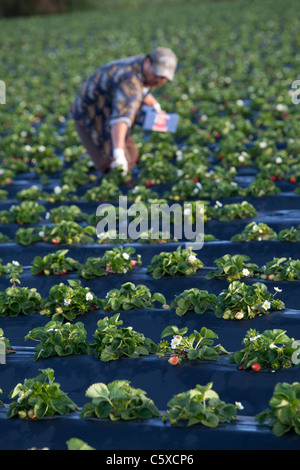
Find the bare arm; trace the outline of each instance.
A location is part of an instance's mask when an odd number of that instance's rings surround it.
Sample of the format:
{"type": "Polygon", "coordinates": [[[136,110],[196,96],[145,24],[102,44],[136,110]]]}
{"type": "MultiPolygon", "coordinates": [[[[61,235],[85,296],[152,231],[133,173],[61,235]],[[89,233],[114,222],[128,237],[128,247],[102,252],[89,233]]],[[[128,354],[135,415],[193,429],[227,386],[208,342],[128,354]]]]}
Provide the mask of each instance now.
{"type": "Polygon", "coordinates": [[[158,102],[151,93],[148,93],[144,99],[144,104],[148,106],[152,106],[152,107],[157,103],[158,105],[158,102]]]}
{"type": "Polygon", "coordinates": [[[125,142],[128,129],[128,125],[124,122],[119,122],[111,126],[111,134],[113,149],[118,148],[120,148],[125,149],[125,142]]]}

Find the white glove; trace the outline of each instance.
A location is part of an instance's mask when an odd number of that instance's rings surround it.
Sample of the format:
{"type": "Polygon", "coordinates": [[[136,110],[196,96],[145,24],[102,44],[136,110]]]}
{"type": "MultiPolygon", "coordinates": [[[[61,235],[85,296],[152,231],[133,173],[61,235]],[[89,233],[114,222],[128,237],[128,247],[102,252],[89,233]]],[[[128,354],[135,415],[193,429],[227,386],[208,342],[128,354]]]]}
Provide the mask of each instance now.
{"type": "Polygon", "coordinates": [[[123,171],[122,174],[125,176],[128,172],[128,164],[127,159],[126,159],[124,150],[121,148],[115,148],[113,151],[113,160],[111,164],[111,168],[113,168],[122,167],[123,171]]]}
{"type": "Polygon", "coordinates": [[[160,105],[157,101],[153,106],[154,110],[158,113],[160,113],[162,110],[160,105]]]}

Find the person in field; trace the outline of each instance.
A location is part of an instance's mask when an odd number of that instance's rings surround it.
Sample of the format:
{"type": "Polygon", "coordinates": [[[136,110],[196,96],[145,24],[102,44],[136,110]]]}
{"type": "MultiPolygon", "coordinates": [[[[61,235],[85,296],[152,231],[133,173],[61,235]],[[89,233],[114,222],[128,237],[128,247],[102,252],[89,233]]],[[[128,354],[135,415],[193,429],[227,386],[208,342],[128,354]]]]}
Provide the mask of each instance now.
{"type": "Polygon", "coordinates": [[[161,106],[151,93],[152,89],[168,81],[173,81],[177,65],[177,57],[171,49],[163,47],[157,47],[150,54],[129,57],[113,61],[98,68],[83,84],[76,96],[71,108],[70,116],[75,120],[75,127],[82,144],[86,149],[98,171],[105,173],[114,168],[121,167],[123,175],[132,170],[138,159],[138,150],[130,134],[137,117],[140,113],[143,105],[152,106],[156,112],[161,112],[161,106]]]}

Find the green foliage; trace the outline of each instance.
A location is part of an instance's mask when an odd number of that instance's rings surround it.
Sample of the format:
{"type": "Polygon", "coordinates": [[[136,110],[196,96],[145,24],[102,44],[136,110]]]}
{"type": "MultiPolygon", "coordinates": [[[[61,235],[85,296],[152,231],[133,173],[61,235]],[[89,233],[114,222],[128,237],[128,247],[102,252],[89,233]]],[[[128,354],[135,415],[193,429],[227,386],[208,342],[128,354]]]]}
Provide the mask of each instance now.
{"type": "Polygon", "coordinates": [[[246,255],[241,255],[237,254],[235,255],[225,254],[220,258],[215,260],[217,268],[211,271],[207,274],[206,279],[211,280],[209,279],[220,278],[225,277],[229,282],[243,278],[253,277],[262,271],[256,264],[252,263],[246,263],[250,258],[246,255]]]}
{"type": "Polygon", "coordinates": [[[87,220],[88,215],[81,210],[77,205],[60,205],[59,207],[51,209],[50,214],[50,222],[53,223],[58,223],[62,221],[72,221],[81,222],[87,220]]]}
{"type": "Polygon", "coordinates": [[[251,222],[246,226],[241,234],[234,235],[231,239],[232,242],[239,241],[243,242],[250,241],[256,241],[273,240],[277,240],[278,236],[274,230],[265,223],[261,223],[251,222]]]}
{"type": "Polygon", "coordinates": [[[84,264],[81,265],[78,269],[78,276],[88,279],[113,273],[125,274],[129,271],[131,271],[136,264],[141,265],[141,255],[137,254],[136,260],[134,256],[136,250],[132,247],[125,247],[119,246],[110,250],[106,250],[103,257],[89,257],[84,264]]]}
{"type": "Polygon", "coordinates": [[[182,293],[175,297],[170,306],[176,309],[176,314],[179,316],[184,316],[189,310],[197,314],[202,314],[209,310],[214,310],[216,303],[217,299],[214,294],[210,294],[205,290],[200,290],[197,288],[193,288],[182,291],[182,293]]]}
{"type": "Polygon", "coordinates": [[[277,294],[271,294],[265,284],[257,282],[249,286],[242,282],[238,281],[234,281],[229,284],[228,289],[220,293],[217,299],[217,303],[215,311],[215,315],[219,318],[237,320],[251,319],[260,314],[268,314],[273,310],[283,310],[285,307],[284,303],[278,299],[273,298],[277,294]]]}
{"type": "Polygon", "coordinates": [[[66,356],[76,354],[83,354],[87,352],[88,346],[86,339],[87,334],[84,327],[84,324],[80,322],[73,324],[68,323],[62,324],[58,321],[50,321],[44,326],[35,328],[28,333],[25,337],[25,341],[30,340],[40,341],[39,343],[35,348],[35,352],[33,358],[35,361],[41,358],[47,358],[55,356],[66,356]]]}
{"type": "Polygon", "coordinates": [[[24,201],[17,205],[11,205],[9,210],[4,210],[0,211],[0,222],[3,224],[10,224],[14,223],[23,224],[34,224],[38,223],[41,219],[40,214],[45,212],[46,210],[44,206],[40,205],[35,201],[24,201]]]}
{"type": "Polygon", "coordinates": [[[71,438],[66,442],[68,449],[73,451],[76,450],[84,450],[82,451],[89,450],[95,450],[94,448],[90,446],[85,442],[80,439],[76,438],[71,438]]]}
{"type": "Polygon", "coordinates": [[[37,289],[17,286],[11,286],[4,291],[0,292],[0,317],[7,317],[5,316],[15,317],[21,315],[32,315],[40,309],[42,301],[41,295],[37,291],[37,289]]]}
{"type": "Polygon", "coordinates": [[[43,315],[51,316],[52,320],[62,322],[75,320],[74,319],[78,316],[86,313],[101,306],[101,300],[96,297],[93,293],[91,293],[89,288],[81,286],[80,280],[68,280],[68,285],[61,283],[58,285],[51,286],[48,297],[43,300],[41,304],[42,309],[40,313],[43,315]]]}
{"type": "Polygon", "coordinates": [[[157,355],[161,357],[167,356],[168,357],[177,357],[180,363],[183,359],[194,360],[211,360],[215,361],[219,360],[219,355],[228,354],[225,348],[219,344],[213,346],[214,340],[218,338],[218,335],[211,330],[204,327],[201,328],[200,332],[195,331],[188,336],[184,336],[189,330],[185,327],[181,329],[174,325],[172,325],[165,328],[161,334],[162,339],[168,336],[173,335],[172,341],[168,342],[164,340],[159,343],[157,355]]]}
{"type": "Polygon", "coordinates": [[[16,418],[23,419],[41,419],[47,416],[61,415],[65,415],[78,409],[77,405],[60,389],[60,384],[55,382],[54,371],[50,368],[41,370],[41,374],[34,378],[30,379],[25,379],[23,384],[19,382],[9,394],[9,399],[17,399],[10,404],[7,414],[8,419],[16,418]]]}
{"type": "Polygon", "coordinates": [[[221,207],[217,207],[214,215],[218,220],[223,221],[231,221],[237,219],[243,219],[257,217],[257,212],[253,205],[247,202],[246,200],[241,203],[237,203],[227,204],[221,207]]]}
{"type": "Polygon", "coordinates": [[[68,221],[62,220],[60,222],[41,227],[40,232],[43,232],[42,237],[43,241],[50,243],[59,244],[63,243],[70,244],[85,244],[94,243],[94,236],[96,235],[96,231],[95,227],[89,226],[82,226],[74,221],[68,221]]]}
{"type": "Polygon", "coordinates": [[[65,256],[69,250],[59,250],[54,253],[49,253],[43,257],[37,256],[32,261],[31,273],[35,275],[37,274],[52,275],[50,274],[59,275],[63,275],[69,272],[73,272],[77,270],[81,266],[80,263],[73,259],[65,256]]]}
{"type": "Polygon", "coordinates": [[[147,273],[152,275],[153,279],[159,279],[166,275],[173,276],[177,276],[182,275],[189,276],[194,274],[203,267],[203,263],[197,258],[195,253],[191,250],[178,247],[176,251],[170,252],[161,252],[153,257],[147,269],[147,273]]]}
{"type": "Polygon", "coordinates": [[[255,419],[261,424],[267,422],[275,436],[279,437],[290,432],[295,432],[298,436],[300,433],[300,421],[299,417],[300,397],[300,386],[299,382],[294,382],[290,384],[285,382],[281,383],[276,383],[273,394],[269,402],[269,408],[256,415],[255,419]]]}
{"type": "Polygon", "coordinates": [[[152,308],[154,307],[154,303],[157,302],[164,304],[166,303],[166,299],[161,293],[157,293],[151,294],[150,289],[146,286],[141,284],[136,286],[131,282],[126,282],[128,283],[123,284],[120,289],[113,289],[109,291],[105,299],[103,299],[103,306],[104,310],[127,310],[131,309],[152,308]]]}
{"type": "Polygon", "coordinates": [[[296,227],[293,227],[289,229],[284,229],[279,232],[278,237],[280,241],[293,243],[298,242],[300,241],[300,226],[296,227]]]}
{"type": "Polygon", "coordinates": [[[216,428],[222,423],[229,422],[236,418],[236,410],[235,405],[226,403],[220,399],[219,395],[212,389],[213,383],[209,382],[206,386],[196,385],[195,388],[179,394],[175,395],[168,403],[169,410],[167,411],[167,415],[172,425],[180,424],[182,423],[191,426],[199,424],[211,428],[216,428]]]}
{"type": "Polygon", "coordinates": [[[96,417],[100,419],[109,419],[112,421],[146,420],[155,417],[161,417],[161,414],[155,405],[153,401],[146,396],[146,392],[138,388],[133,388],[127,380],[116,380],[106,385],[103,383],[96,383],[90,386],[86,392],[86,396],[92,399],[91,402],[83,405],[81,413],[81,417],[96,417]]]}
{"type": "Polygon", "coordinates": [[[261,333],[251,328],[247,333],[243,341],[244,347],[241,351],[234,352],[229,358],[230,361],[241,365],[244,370],[251,368],[252,365],[256,363],[260,365],[260,369],[266,369],[270,368],[274,370],[278,370],[282,368],[289,368],[294,366],[293,358],[299,347],[299,346],[294,339],[287,336],[285,331],[280,329],[266,330],[261,333]]]}
{"type": "Polygon", "coordinates": [[[157,347],[153,341],[142,334],[133,330],[131,327],[125,328],[126,327],[119,328],[119,326],[123,324],[123,321],[119,321],[119,314],[116,314],[110,318],[106,317],[97,322],[97,329],[93,335],[95,342],[91,344],[89,352],[104,361],[116,360],[123,356],[133,358],[157,352],[157,347]]]}
{"type": "Polygon", "coordinates": [[[289,259],[285,258],[278,258],[274,257],[272,261],[267,262],[263,269],[263,274],[261,274],[262,279],[267,279],[271,281],[289,281],[300,280],[300,260],[294,260],[290,258],[289,259]]]}

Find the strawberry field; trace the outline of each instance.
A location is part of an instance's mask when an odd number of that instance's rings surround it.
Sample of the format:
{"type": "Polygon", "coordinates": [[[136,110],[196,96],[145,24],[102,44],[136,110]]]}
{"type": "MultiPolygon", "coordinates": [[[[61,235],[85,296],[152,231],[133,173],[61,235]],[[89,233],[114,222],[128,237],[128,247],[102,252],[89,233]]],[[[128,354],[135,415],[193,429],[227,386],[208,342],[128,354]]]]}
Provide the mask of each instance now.
{"type": "Polygon", "coordinates": [[[145,450],[195,451],[200,450],[299,450],[300,418],[299,347],[300,341],[299,260],[300,216],[299,62],[299,20],[296,0],[237,1],[100,1],[98,9],[67,14],[0,19],[1,31],[0,178],[0,450],[50,449],[145,450]],[[165,111],[180,115],[176,133],[151,132],[136,124],[132,133],[141,154],[136,168],[126,177],[116,168],[101,178],[79,140],[68,111],[81,84],[98,66],[117,58],[147,53],[158,45],[172,48],[179,59],[175,79],[153,91],[165,111]],[[150,213],[150,203],[190,205],[190,210],[181,214],[194,224],[198,203],[203,209],[204,241],[202,249],[188,247],[185,240],[160,230],[159,237],[119,237],[118,229],[99,233],[97,207],[107,202],[118,209],[119,198],[126,195],[129,206],[142,201],[150,213]]]}

